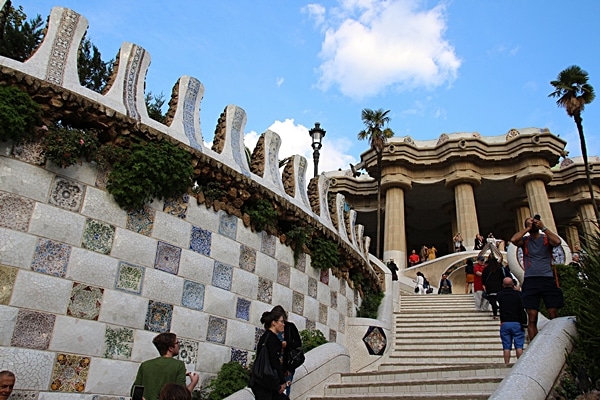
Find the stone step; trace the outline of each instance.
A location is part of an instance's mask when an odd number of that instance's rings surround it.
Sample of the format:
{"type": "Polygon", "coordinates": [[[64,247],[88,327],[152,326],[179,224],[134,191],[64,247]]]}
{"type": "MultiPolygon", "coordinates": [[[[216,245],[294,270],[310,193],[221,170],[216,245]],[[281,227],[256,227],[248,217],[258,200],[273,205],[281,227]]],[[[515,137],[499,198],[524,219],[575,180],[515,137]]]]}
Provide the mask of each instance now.
{"type": "MultiPolygon", "coordinates": [[[[470,362],[472,363],[439,364],[417,363],[413,363],[401,361],[397,362],[384,362],[380,364],[378,368],[379,372],[393,371],[395,372],[406,371],[410,372],[433,371],[440,371],[447,370],[451,371],[462,370],[471,370],[476,371],[483,370],[487,368],[491,371],[506,369],[507,371],[511,369],[506,367],[502,361],[496,359],[494,363],[478,363],[470,362]]],[[[501,376],[506,375],[503,372],[501,376]]],[[[513,363],[508,366],[512,367],[513,363]]]]}
{"type": "Polygon", "coordinates": [[[491,320],[488,322],[483,322],[479,323],[471,322],[467,323],[453,322],[448,322],[443,324],[410,322],[399,323],[395,324],[395,331],[399,333],[406,331],[438,332],[450,332],[467,333],[473,331],[498,331],[500,327],[500,322],[491,320]]]}
{"type": "Polygon", "coordinates": [[[399,353],[393,352],[389,355],[387,363],[395,364],[395,361],[400,362],[418,364],[440,365],[489,363],[500,362],[503,354],[501,346],[498,350],[486,350],[485,352],[479,351],[475,354],[470,354],[468,349],[462,351],[457,354],[451,353],[442,354],[441,352],[438,354],[433,354],[426,352],[413,352],[411,355],[406,352],[399,353]]]}
{"type": "Polygon", "coordinates": [[[416,338],[420,343],[423,339],[431,342],[444,343],[448,343],[452,342],[457,343],[463,343],[467,344],[477,340],[492,340],[499,339],[499,333],[497,329],[492,331],[482,331],[460,332],[460,334],[454,334],[447,332],[431,332],[424,334],[420,331],[404,332],[400,334],[396,334],[391,340],[395,343],[404,343],[408,341],[414,341],[416,338]]]}
{"type": "MultiPolygon", "coordinates": [[[[423,399],[432,400],[487,400],[493,392],[485,392],[477,393],[473,392],[457,393],[444,394],[428,392],[421,392],[417,393],[394,393],[390,395],[369,395],[368,400],[425,400],[423,399]]],[[[325,400],[329,399],[344,400],[364,400],[365,396],[361,394],[356,395],[338,396],[316,397],[308,397],[307,400],[325,400]]]]}
{"type": "MultiPolygon", "coordinates": [[[[421,341],[417,344],[419,349],[429,349],[427,350],[435,349],[460,350],[465,351],[467,345],[470,350],[479,350],[501,348],[501,342],[498,334],[497,337],[484,340],[479,340],[468,343],[460,342],[449,342],[444,343],[440,342],[433,342],[426,340],[421,341]]],[[[406,341],[404,342],[395,340],[393,346],[393,352],[400,352],[409,351],[415,347],[414,341],[406,341]]]]}

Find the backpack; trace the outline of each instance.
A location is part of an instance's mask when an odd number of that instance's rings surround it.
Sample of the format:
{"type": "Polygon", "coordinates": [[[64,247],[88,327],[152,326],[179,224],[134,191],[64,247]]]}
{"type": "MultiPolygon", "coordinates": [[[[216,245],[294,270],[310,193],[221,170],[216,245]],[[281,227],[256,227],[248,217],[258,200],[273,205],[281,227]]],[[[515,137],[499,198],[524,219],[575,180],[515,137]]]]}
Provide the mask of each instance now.
{"type": "Polygon", "coordinates": [[[430,287],[430,284],[428,280],[426,280],[428,279],[424,277],[423,289],[424,288],[426,289],[430,287]]]}

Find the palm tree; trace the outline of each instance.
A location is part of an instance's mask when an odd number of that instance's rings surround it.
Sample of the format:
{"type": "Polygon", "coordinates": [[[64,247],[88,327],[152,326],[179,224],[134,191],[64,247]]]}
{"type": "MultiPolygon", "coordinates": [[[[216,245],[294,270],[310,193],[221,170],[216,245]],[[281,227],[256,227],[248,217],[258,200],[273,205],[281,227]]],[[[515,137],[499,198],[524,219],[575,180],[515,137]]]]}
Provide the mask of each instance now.
{"type": "Polygon", "coordinates": [[[377,221],[376,250],[376,256],[380,258],[381,215],[381,194],[380,190],[382,174],[382,153],[387,139],[393,137],[394,133],[390,128],[386,127],[390,120],[388,114],[390,110],[384,111],[383,109],[373,110],[365,108],[361,113],[361,118],[366,128],[358,133],[358,139],[363,140],[368,139],[372,150],[375,151],[377,158],[377,221]]]}
{"type": "Polygon", "coordinates": [[[548,96],[558,98],[556,102],[558,106],[564,108],[569,116],[573,118],[577,126],[586,175],[587,182],[592,204],[593,205],[596,219],[595,224],[598,225],[600,214],[594,196],[593,188],[588,165],[587,149],[583,130],[581,114],[587,104],[591,103],[595,97],[594,89],[588,82],[588,73],[580,68],[579,66],[573,65],[560,72],[556,80],[551,81],[550,84],[556,89],[548,96]]]}

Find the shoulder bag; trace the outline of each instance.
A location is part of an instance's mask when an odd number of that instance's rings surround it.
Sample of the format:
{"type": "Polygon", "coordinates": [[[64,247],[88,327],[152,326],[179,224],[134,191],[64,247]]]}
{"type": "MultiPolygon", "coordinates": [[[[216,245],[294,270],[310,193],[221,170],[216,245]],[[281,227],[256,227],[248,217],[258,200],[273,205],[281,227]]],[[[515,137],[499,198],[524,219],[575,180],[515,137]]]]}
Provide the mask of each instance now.
{"type": "Polygon", "coordinates": [[[259,352],[254,362],[253,369],[253,380],[260,386],[270,389],[275,389],[279,384],[279,377],[277,371],[271,366],[268,353],[268,350],[263,342],[259,352]]]}

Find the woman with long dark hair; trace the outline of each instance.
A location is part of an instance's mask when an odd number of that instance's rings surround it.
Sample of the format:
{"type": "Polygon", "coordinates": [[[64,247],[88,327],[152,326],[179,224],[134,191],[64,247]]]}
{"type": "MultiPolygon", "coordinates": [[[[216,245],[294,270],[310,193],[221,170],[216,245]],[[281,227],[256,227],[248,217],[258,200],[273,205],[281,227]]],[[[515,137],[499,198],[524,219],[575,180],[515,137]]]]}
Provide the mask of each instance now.
{"type": "Polygon", "coordinates": [[[491,256],[488,259],[487,266],[484,270],[481,278],[484,290],[487,296],[487,301],[491,304],[493,313],[493,319],[498,319],[498,305],[496,296],[502,289],[502,282],[504,278],[504,274],[500,262],[495,257],[491,256]]]}

